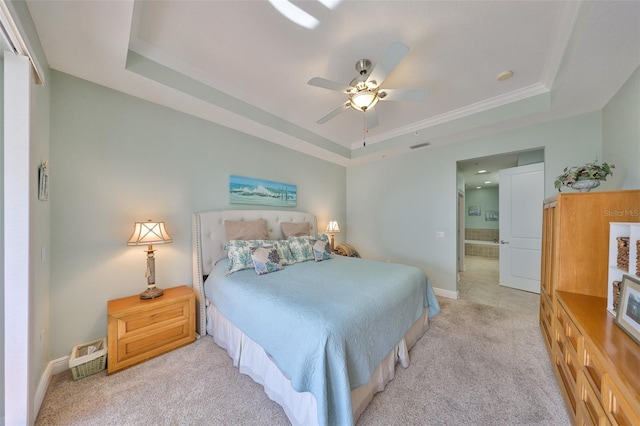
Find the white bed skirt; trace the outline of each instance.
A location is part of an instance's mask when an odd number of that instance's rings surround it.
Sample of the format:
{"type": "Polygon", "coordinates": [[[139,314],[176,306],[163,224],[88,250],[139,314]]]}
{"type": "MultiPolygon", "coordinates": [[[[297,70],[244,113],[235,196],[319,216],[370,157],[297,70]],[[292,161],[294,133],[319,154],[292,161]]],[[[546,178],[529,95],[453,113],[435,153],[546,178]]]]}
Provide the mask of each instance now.
{"type": "MultiPolygon", "coordinates": [[[[292,388],[290,380],[286,378],[261,346],[254,342],[222,315],[211,302],[207,299],[207,333],[213,336],[215,343],[226,349],[240,373],[248,375],[256,382],[263,386],[268,397],[280,405],[293,425],[317,425],[317,406],[314,396],[309,392],[297,392],[292,388]]],[[[404,337],[383,360],[368,383],[351,391],[351,395],[354,425],[375,394],[383,390],[387,383],[395,377],[395,366],[398,360],[403,367],[408,367],[410,361],[408,351],[429,327],[427,308],[413,325],[404,337]]]]}

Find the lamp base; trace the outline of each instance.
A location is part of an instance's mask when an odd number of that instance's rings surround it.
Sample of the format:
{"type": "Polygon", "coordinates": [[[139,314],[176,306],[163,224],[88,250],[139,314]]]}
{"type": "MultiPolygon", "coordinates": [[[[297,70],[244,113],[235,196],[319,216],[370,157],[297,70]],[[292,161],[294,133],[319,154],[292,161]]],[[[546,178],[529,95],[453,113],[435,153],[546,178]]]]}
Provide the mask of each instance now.
{"type": "Polygon", "coordinates": [[[147,288],[144,292],[140,293],[140,299],[153,299],[163,295],[163,290],[157,287],[152,287],[154,288],[147,288]]]}

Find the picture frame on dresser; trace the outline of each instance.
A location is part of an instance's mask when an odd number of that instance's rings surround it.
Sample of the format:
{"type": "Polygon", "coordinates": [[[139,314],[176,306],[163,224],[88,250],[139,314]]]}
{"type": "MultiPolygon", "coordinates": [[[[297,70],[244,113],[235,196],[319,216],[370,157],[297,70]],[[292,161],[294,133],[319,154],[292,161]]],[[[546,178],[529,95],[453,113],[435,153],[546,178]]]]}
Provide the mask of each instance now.
{"type": "Polygon", "coordinates": [[[633,278],[628,275],[624,275],[621,284],[620,298],[616,318],[616,324],[622,328],[628,335],[634,339],[636,343],[640,344],[640,280],[633,278]]]}

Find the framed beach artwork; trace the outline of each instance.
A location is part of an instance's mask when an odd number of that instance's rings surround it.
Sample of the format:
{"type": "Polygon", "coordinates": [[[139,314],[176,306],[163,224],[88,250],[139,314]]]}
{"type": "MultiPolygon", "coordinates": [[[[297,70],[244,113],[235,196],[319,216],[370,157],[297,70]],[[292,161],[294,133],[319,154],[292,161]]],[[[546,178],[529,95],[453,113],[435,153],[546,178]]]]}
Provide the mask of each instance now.
{"type": "Polygon", "coordinates": [[[468,215],[471,216],[480,216],[481,214],[481,208],[478,206],[469,206],[468,209],[468,215]]]}
{"type": "Polygon", "coordinates": [[[231,175],[229,176],[229,200],[231,204],[246,204],[285,207],[295,207],[297,203],[297,189],[296,185],[288,184],[253,178],[231,175]]]}
{"type": "Polygon", "coordinates": [[[489,210],[485,211],[485,221],[497,221],[499,220],[499,216],[497,211],[492,210],[489,210]]]}

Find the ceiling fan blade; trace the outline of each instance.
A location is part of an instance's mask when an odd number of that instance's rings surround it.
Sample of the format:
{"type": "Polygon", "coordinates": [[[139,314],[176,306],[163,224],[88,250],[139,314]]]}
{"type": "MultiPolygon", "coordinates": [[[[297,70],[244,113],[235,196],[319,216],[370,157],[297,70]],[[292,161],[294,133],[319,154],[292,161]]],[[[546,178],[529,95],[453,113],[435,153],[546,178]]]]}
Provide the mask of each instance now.
{"type": "Polygon", "coordinates": [[[320,124],[324,124],[325,123],[337,115],[350,107],[350,103],[349,102],[345,102],[334,109],[326,115],[318,120],[316,123],[320,124]]]}
{"type": "Polygon", "coordinates": [[[308,81],[308,84],[314,86],[331,90],[339,92],[346,93],[350,87],[344,84],[318,77],[315,77],[308,81]]]}
{"type": "Polygon", "coordinates": [[[370,111],[367,111],[363,114],[365,114],[366,129],[368,130],[374,128],[379,125],[379,122],[378,117],[374,109],[370,111]]]}
{"type": "Polygon", "coordinates": [[[389,101],[411,101],[418,102],[426,100],[428,93],[428,89],[384,89],[379,92],[380,100],[389,101]]]}
{"type": "Polygon", "coordinates": [[[401,42],[394,42],[389,47],[380,61],[372,71],[367,80],[368,82],[375,81],[378,88],[387,77],[395,68],[408,52],[409,48],[401,42]]]}

